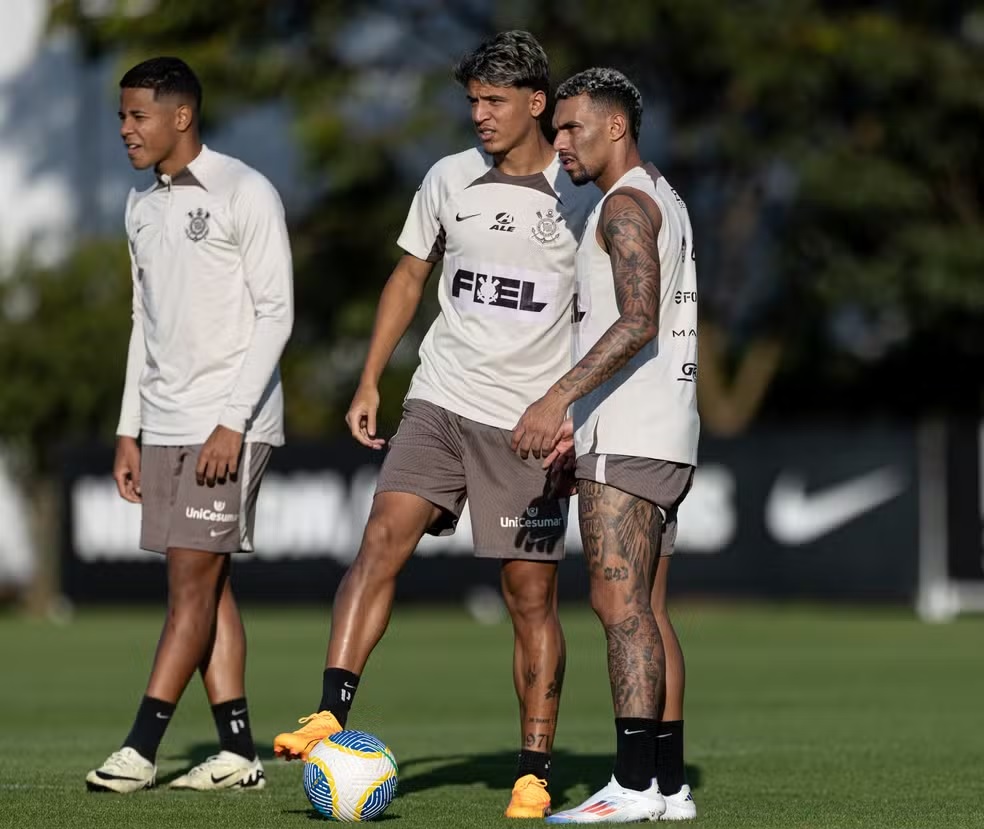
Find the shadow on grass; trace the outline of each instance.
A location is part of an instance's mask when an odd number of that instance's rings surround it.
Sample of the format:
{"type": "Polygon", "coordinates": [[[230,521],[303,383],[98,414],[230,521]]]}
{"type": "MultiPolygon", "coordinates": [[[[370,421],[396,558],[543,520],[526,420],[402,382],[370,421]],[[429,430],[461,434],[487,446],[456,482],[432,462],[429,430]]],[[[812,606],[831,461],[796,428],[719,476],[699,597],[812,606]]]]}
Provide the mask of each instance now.
{"type": "MultiPolygon", "coordinates": [[[[403,795],[447,786],[483,783],[491,790],[510,791],[513,785],[517,759],[516,751],[504,751],[493,753],[470,755],[447,755],[409,758],[400,763],[399,795],[403,795]]],[[[583,754],[560,749],[553,752],[550,788],[555,806],[565,802],[571,797],[568,793],[580,786],[584,786],[590,791],[594,791],[606,784],[611,777],[614,759],[613,754],[583,754]]],[[[696,790],[702,785],[702,773],[698,766],[686,765],[687,782],[696,790]]]]}
{"type": "MultiPolygon", "coordinates": [[[[281,815],[288,816],[304,816],[313,821],[324,822],[328,822],[328,820],[311,807],[307,809],[285,809],[280,812],[281,815]]],[[[391,820],[399,820],[401,815],[386,812],[372,820],[373,823],[383,822],[391,820]]]]}
{"type": "MultiPolygon", "coordinates": [[[[517,751],[501,751],[474,755],[462,754],[412,757],[400,761],[398,796],[450,786],[467,786],[482,784],[494,791],[509,792],[513,785],[517,759],[517,751]]],[[[585,754],[560,749],[553,752],[550,790],[555,808],[570,805],[574,790],[583,785],[590,793],[606,784],[611,777],[614,759],[614,754],[585,754]]],[[[185,753],[171,753],[162,758],[169,762],[185,760],[183,767],[157,780],[159,785],[165,785],[185,772],[192,766],[202,762],[219,751],[217,743],[196,743],[185,753]]],[[[703,784],[701,767],[688,764],[686,768],[687,781],[696,792],[703,784]]],[[[325,820],[313,808],[283,810],[284,815],[305,815],[313,820],[325,820]]],[[[256,746],[262,762],[280,762],[268,746],[256,746]]],[[[376,820],[395,820],[399,815],[386,812],[376,820]]]]}

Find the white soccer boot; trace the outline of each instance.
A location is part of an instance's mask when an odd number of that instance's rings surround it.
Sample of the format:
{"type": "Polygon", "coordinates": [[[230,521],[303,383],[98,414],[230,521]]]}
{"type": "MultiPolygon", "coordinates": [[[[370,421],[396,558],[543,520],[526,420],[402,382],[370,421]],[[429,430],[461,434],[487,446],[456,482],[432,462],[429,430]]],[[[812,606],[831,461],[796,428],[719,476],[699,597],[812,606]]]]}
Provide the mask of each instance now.
{"type": "Polygon", "coordinates": [[[667,807],[654,778],[649,788],[644,791],[623,788],[613,777],[607,785],[580,805],[573,809],[555,813],[546,818],[546,823],[622,823],[658,820],[667,807]]]}
{"type": "Polygon", "coordinates": [[[240,755],[227,751],[220,751],[219,754],[210,757],[170,783],[169,788],[202,791],[213,791],[229,789],[250,790],[258,790],[264,788],[266,782],[263,768],[258,757],[250,760],[240,755]]]}
{"type": "Polygon", "coordinates": [[[664,795],[667,810],[660,816],[660,820],[668,821],[691,820],[697,817],[696,805],[689,785],[684,784],[678,792],[672,795],[664,795]]]}
{"type": "Polygon", "coordinates": [[[111,791],[119,793],[128,793],[147,788],[155,787],[157,767],[131,747],[124,747],[109,756],[102,766],[89,772],[86,777],[87,788],[93,791],[111,791]]]}

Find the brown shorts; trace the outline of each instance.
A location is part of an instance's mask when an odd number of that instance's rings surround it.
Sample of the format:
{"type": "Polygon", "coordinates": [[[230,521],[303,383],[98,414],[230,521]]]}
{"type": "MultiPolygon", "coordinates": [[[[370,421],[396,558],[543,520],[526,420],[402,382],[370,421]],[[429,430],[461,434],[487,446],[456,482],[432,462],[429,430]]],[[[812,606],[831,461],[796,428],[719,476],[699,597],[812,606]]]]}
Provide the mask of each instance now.
{"type": "Polygon", "coordinates": [[[587,480],[610,486],[653,504],[659,509],[663,518],[660,545],[660,556],[672,555],[677,534],[677,510],[692,485],[694,467],[686,464],[634,456],[590,453],[577,458],[575,476],[579,480],[587,480]]]}
{"type": "Polygon", "coordinates": [[[271,446],[263,443],[245,443],[236,480],[229,478],[212,486],[197,484],[195,472],[201,445],[177,446],[143,446],[141,458],[142,518],[140,547],[164,554],[170,547],[218,553],[251,552],[256,501],[262,477],[271,455],[271,446]]]}
{"type": "Polygon", "coordinates": [[[511,431],[481,424],[419,399],[407,399],[404,404],[404,414],[380,471],[376,492],[396,491],[414,494],[440,507],[444,514],[427,531],[438,536],[453,533],[467,498],[470,508],[475,555],[481,557],[554,561],[563,559],[569,499],[548,497],[548,480],[540,461],[531,456],[525,461],[510,449],[511,431]]]}

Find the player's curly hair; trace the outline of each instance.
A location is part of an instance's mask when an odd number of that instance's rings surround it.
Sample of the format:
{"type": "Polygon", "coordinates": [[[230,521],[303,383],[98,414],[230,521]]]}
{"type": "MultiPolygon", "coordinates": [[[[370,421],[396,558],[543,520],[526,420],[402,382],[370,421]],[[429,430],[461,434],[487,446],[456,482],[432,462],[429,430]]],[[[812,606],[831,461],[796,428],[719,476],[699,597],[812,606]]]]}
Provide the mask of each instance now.
{"type": "Polygon", "coordinates": [[[532,34],[522,30],[513,30],[499,33],[483,42],[477,49],[461,58],[454,69],[455,80],[464,87],[472,79],[489,86],[530,88],[536,91],[548,92],[550,83],[548,59],[544,50],[532,34]]]}
{"type": "Polygon", "coordinates": [[[620,109],[629,120],[629,129],[633,140],[638,140],[643,109],[642,96],[638,89],[623,73],[611,68],[596,67],[582,71],[564,81],[559,87],[556,93],[557,100],[567,99],[586,93],[590,99],[607,107],[620,109]]]}
{"type": "Polygon", "coordinates": [[[178,95],[193,101],[196,113],[201,112],[202,98],[202,88],[199,80],[192,69],[181,58],[162,56],[146,60],[134,66],[124,74],[119,83],[120,89],[137,88],[153,89],[155,100],[162,95],[178,95]]]}

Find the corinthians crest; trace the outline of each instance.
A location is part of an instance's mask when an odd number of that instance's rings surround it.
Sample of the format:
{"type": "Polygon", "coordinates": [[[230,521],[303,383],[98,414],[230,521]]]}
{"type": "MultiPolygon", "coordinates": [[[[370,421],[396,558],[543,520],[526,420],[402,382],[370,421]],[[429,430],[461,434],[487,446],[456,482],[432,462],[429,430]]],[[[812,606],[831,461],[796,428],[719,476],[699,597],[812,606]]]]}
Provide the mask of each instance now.
{"type": "Polygon", "coordinates": [[[545,216],[540,210],[536,212],[538,219],[532,230],[532,237],[542,244],[546,244],[555,240],[560,236],[560,232],[559,223],[563,221],[563,217],[555,214],[553,209],[548,209],[545,216]]]}
{"type": "Polygon", "coordinates": [[[186,234],[191,241],[197,242],[207,237],[209,232],[208,221],[210,214],[202,208],[199,208],[195,211],[189,211],[188,215],[190,220],[186,228],[186,234]]]}

